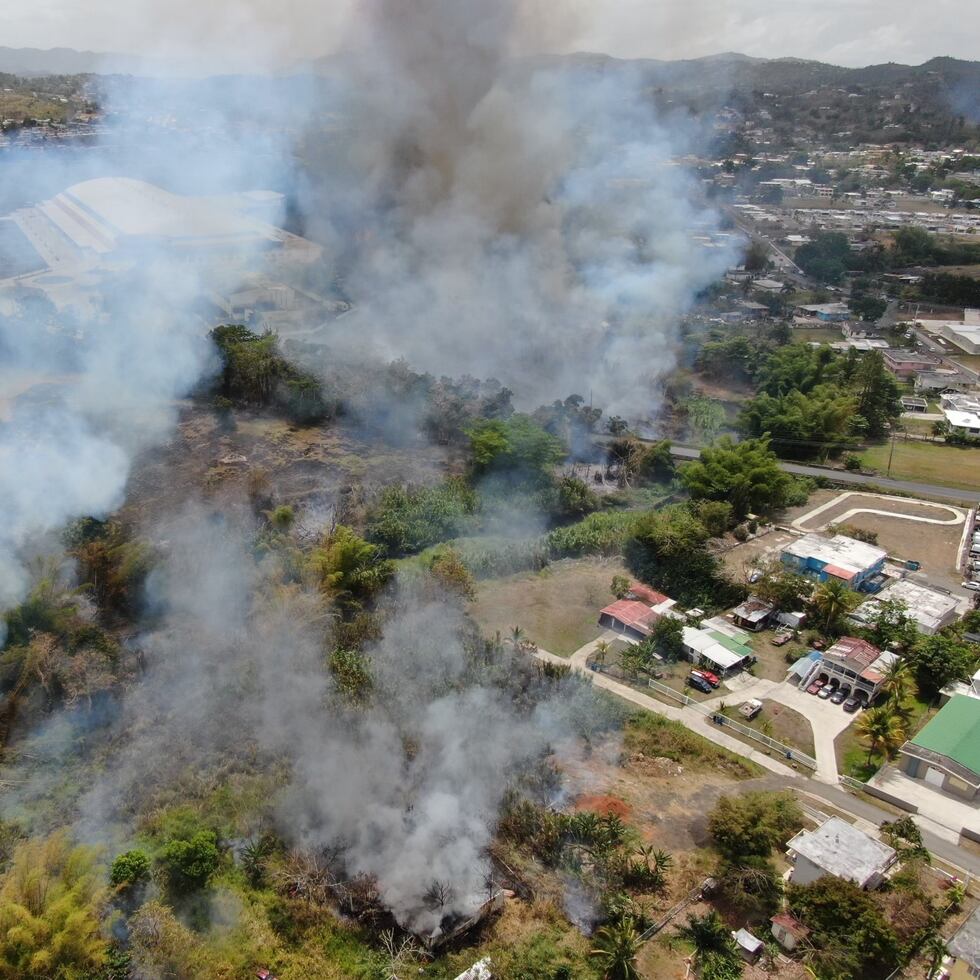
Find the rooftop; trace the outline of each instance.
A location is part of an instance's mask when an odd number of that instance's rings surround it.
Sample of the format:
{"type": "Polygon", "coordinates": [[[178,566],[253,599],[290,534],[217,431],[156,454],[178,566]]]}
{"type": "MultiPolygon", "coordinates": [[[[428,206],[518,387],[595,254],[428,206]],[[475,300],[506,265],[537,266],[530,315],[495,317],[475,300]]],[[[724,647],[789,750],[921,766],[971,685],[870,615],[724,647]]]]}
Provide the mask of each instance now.
{"type": "Polygon", "coordinates": [[[838,661],[846,662],[848,666],[856,672],[860,673],[877,661],[881,655],[881,651],[871,643],[862,639],[853,637],[842,637],[824,652],[824,657],[830,657],[838,661]]]}
{"type": "Polygon", "coordinates": [[[649,605],[635,600],[621,599],[607,606],[601,610],[601,614],[606,614],[625,624],[639,629],[644,632],[649,632],[650,628],[660,616],[649,605]]]}
{"type": "Polygon", "coordinates": [[[644,584],[633,582],[630,586],[627,596],[632,599],[646,603],[650,607],[658,606],[665,602],[670,602],[669,597],[644,584]]]}
{"type": "Polygon", "coordinates": [[[907,579],[896,579],[855,610],[855,618],[860,621],[873,611],[878,603],[890,600],[899,600],[907,605],[907,614],[921,627],[934,632],[944,625],[958,608],[958,600],[951,595],[907,579]]]}
{"type": "MultiPolygon", "coordinates": [[[[686,647],[705,657],[721,669],[726,670],[739,664],[744,658],[745,654],[738,654],[730,650],[721,642],[722,634],[701,630],[687,625],[683,630],[683,642],[686,647]]],[[[733,643],[729,638],[723,638],[733,643]]]]}
{"type": "Polygon", "coordinates": [[[741,619],[744,619],[754,623],[763,620],[772,612],[774,607],[769,603],[767,603],[757,597],[752,596],[733,610],[733,615],[741,619]]]}
{"type": "Polygon", "coordinates": [[[980,776],[980,700],[961,694],[957,694],[909,741],[913,745],[945,757],[980,776]]]}
{"type": "Polygon", "coordinates": [[[810,929],[801,922],[794,916],[787,912],[783,912],[771,917],[770,922],[774,925],[779,926],[791,933],[798,938],[804,938],[810,933],[810,929]]]}
{"type": "Polygon", "coordinates": [[[788,844],[788,849],[828,873],[863,887],[877,874],[884,873],[897,856],[895,850],[839,817],[831,817],[813,831],[801,831],[788,844]]]}
{"type": "Polygon", "coordinates": [[[977,908],[948,942],[947,947],[950,954],[973,968],[980,968],[980,908],[977,908]]]}
{"type": "Polygon", "coordinates": [[[817,533],[809,533],[788,544],[782,549],[784,554],[788,554],[803,560],[810,559],[824,562],[829,574],[844,578],[851,578],[859,572],[865,571],[886,558],[888,552],[874,546],[840,534],[830,538],[817,533]]]}

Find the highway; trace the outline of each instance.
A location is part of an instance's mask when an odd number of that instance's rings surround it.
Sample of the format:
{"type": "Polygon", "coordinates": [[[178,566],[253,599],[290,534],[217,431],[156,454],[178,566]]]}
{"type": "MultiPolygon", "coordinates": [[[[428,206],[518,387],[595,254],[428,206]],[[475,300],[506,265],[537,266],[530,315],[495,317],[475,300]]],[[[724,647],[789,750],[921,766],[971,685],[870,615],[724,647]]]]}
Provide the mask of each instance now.
{"type": "MultiPolygon", "coordinates": [[[[836,469],[780,461],[778,466],[786,472],[797,475],[826,478],[839,483],[875,486],[884,491],[889,490],[954,502],[973,504],[980,495],[980,488],[974,492],[931,484],[899,480],[836,469]]],[[[699,458],[701,449],[690,447],[671,445],[671,453],[680,459],[690,460],[699,458]]]]}

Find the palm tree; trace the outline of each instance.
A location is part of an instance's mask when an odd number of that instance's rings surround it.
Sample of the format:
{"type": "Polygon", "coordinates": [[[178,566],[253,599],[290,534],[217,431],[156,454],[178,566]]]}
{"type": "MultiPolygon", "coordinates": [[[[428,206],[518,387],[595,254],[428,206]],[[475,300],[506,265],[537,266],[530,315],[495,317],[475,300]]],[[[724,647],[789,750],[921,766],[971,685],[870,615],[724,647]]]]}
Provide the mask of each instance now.
{"type": "Polygon", "coordinates": [[[873,754],[880,753],[890,759],[905,741],[907,734],[903,720],[889,703],[880,707],[871,709],[865,712],[858,721],[855,727],[855,734],[868,744],[868,765],[870,765],[873,754]]]}
{"type": "Polygon", "coordinates": [[[832,632],[839,622],[855,605],[856,596],[842,580],[830,578],[819,586],[814,592],[810,602],[827,632],[832,632]]]}
{"type": "Polygon", "coordinates": [[[517,624],[510,629],[510,642],[515,649],[519,647],[524,636],[524,629],[517,624]]]}
{"type": "Polygon", "coordinates": [[[703,967],[706,961],[715,960],[721,963],[729,964],[733,967],[740,967],[742,961],[737,951],[731,932],[716,911],[712,910],[703,916],[692,915],[687,924],[678,928],[677,933],[680,937],[692,943],[694,947],[695,955],[699,967],[703,967]]]}
{"type": "Polygon", "coordinates": [[[929,980],[935,976],[941,964],[943,959],[947,954],[947,948],[942,936],[933,931],[925,941],[922,947],[921,952],[929,958],[929,967],[927,973],[929,980]]]}
{"type": "Polygon", "coordinates": [[[632,917],[628,916],[617,922],[611,923],[599,929],[595,934],[595,946],[590,952],[590,956],[595,957],[602,967],[604,980],[640,980],[636,964],[636,958],[642,944],[642,940],[632,917]]]}
{"type": "Polygon", "coordinates": [[[907,701],[913,693],[914,681],[911,669],[907,660],[895,658],[888,666],[883,673],[883,680],[880,687],[891,699],[897,703],[907,701]]]}
{"type": "Polygon", "coordinates": [[[594,662],[599,665],[604,665],[610,648],[610,642],[603,640],[598,640],[595,645],[595,657],[594,662]]]}

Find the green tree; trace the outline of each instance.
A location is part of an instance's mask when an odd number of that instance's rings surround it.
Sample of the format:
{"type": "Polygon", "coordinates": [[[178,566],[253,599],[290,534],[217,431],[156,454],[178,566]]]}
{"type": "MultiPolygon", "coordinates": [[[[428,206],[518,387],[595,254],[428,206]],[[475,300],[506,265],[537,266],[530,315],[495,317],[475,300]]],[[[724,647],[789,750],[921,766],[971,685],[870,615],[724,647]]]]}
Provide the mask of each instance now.
{"type": "Polygon", "coordinates": [[[620,575],[615,575],[612,579],[610,589],[613,596],[617,599],[623,599],[630,591],[632,583],[628,577],[620,575]]]}
{"type": "Polygon", "coordinates": [[[682,620],[669,615],[664,615],[659,618],[652,627],[650,639],[656,650],[669,662],[675,662],[681,659],[684,654],[683,634],[684,624],[682,620]]]}
{"type": "Polygon", "coordinates": [[[813,589],[813,584],[811,580],[780,565],[776,565],[764,573],[761,578],[752,585],[753,592],[761,599],[772,604],[776,609],[784,611],[799,611],[803,609],[813,589]]]}
{"type": "Polygon", "coordinates": [[[773,848],[782,845],[803,826],[803,813],[794,795],[790,791],[780,792],[751,792],[736,796],[722,796],[708,816],[708,829],[718,850],[731,861],[738,861],[748,857],[769,858],[773,848]]]}
{"type": "Polygon", "coordinates": [[[867,434],[872,437],[880,437],[885,434],[891,422],[899,418],[903,410],[900,400],[901,392],[898,381],[886,368],[882,354],[878,351],[873,351],[864,355],[854,378],[853,386],[857,399],[856,414],[867,421],[867,434]]]}
{"type": "Polygon", "coordinates": [[[776,455],[770,450],[768,439],[749,440],[736,444],[728,437],[723,437],[713,446],[703,448],[699,460],[688,465],[682,472],[682,481],[694,500],[719,500],[731,503],[735,517],[743,518],[751,511],[766,513],[783,506],[790,480],[780,469],[776,455]]]}
{"type": "Polygon", "coordinates": [[[515,414],[508,419],[488,419],[476,421],[468,431],[472,464],[478,474],[493,472],[513,474],[523,477],[540,479],[542,475],[549,473],[567,455],[563,443],[526,415],[515,414]]]}
{"type": "Polygon", "coordinates": [[[205,886],[218,867],[220,856],[217,845],[217,839],[214,831],[200,830],[189,839],[175,838],[166,843],[160,857],[160,863],[165,870],[172,885],[180,891],[190,891],[205,886]]]}
{"type": "Polygon", "coordinates": [[[635,922],[630,916],[597,929],[594,938],[594,946],[590,953],[603,971],[603,980],[640,980],[635,960],[642,945],[635,922]]]}
{"type": "Polygon", "coordinates": [[[731,502],[720,500],[703,500],[698,502],[694,509],[696,515],[712,537],[722,537],[732,524],[733,508],[731,502]]]}
{"type": "Polygon", "coordinates": [[[860,601],[858,596],[848,588],[842,580],[829,578],[814,590],[810,600],[811,611],[825,632],[832,634],[838,630],[843,619],[860,601]]]}
{"type": "Polygon", "coordinates": [[[868,765],[875,754],[882,754],[888,758],[892,758],[908,737],[902,717],[895,710],[893,705],[887,704],[879,707],[868,709],[861,716],[855,725],[855,735],[868,745],[868,765]]]}
{"type": "Polygon", "coordinates": [[[787,889],[787,899],[790,909],[812,932],[811,958],[818,976],[830,980],[850,980],[855,977],[877,978],[887,976],[897,965],[899,946],[895,933],[873,897],[849,881],[829,874],[807,885],[790,884],[787,889]]]}
{"type": "Polygon", "coordinates": [[[394,575],[394,564],[384,558],[380,548],[362,539],[349,527],[338,524],[310,554],[307,564],[314,581],[323,593],[341,603],[354,606],[373,597],[394,575]]]}
{"type": "Polygon", "coordinates": [[[924,698],[935,699],[943,687],[954,681],[967,681],[977,668],[978,660],[976,648],[951,631],[945,631],[929,636],[922,636],[906,656],[915,676],[919,692],[924,698]]]}
{"type": "Polygon", "coordinates": [[[437,581],[448,591],[469,600],[473,600],[476,596],[476,588],[474,578],[469,568],[463,559],[459,551],[451,547],[445,547],[437,552],[433,557],[430,564],[430,571],[437,581]]]}
{"type": "Polygon", "coordinates": [[[51,837],[26,841],[16,849],[11,866],[0,881],[0,976],[12,980],[41,980],[81,978],[97,970],[106,962],[107,945],[101,934],[100,922],[107,898],[102,869],[98,868],[94,850],[84,847],[72,847],[65,834],[56,834],[51,837]]]}
{"type": "Polygon", "coordinates": [[[410,487],[392,486],[385,489],[368,516],[366,536],[369,541],[382,545],[390,556],[397,557],[416,553],[430,546],[465,533],[479,505],[478,497],[463,479],[453,478],[436,487],[410,487]]]}
{"type": "Polygon", "coordinates": [[[130,850],[117,856],[111,865],[110,874],[110,882],[114,885],[132,886],[148,878],[150,871],[150,861],[146,854],[139,850],[130,850]]]}
{"type": "MultiPolygon", "coordinates": [[[[919,634],[916,622],[908,614],[907,604],[900,600],[890,599],[873,603],[873,607],[867,616],[864,632],[870,642],[881,649],[911,650],[919,641],[919,634]]],[[[904,660],[899,662],[908,670],[910,665],[904,660]]]]}
{"type": "Polygon", "coordinates": [[[695,957],[701,978],[717,978],[719,979],[741,976],[742,962],[730,930],[716,911],[712,910],[701,916],[695,914],[690,917],[687,923],[677,929],[677,935],[689,942],[694,946],[695,957]]]}

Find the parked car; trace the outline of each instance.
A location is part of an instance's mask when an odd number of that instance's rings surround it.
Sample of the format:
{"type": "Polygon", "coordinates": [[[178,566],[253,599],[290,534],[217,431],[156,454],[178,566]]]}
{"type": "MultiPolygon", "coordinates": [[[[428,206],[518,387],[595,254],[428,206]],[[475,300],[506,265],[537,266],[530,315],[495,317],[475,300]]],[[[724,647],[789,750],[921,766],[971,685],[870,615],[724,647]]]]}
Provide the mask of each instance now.
{"type": "Polygon", "coordinates": [[[821,688],[817,693],[817,697],[824,700],[829,699],[836,690],[837,688],[837,682],[833,681],[821,688]]]}
{"type": "Polygon", "coordinates": [[[847,699],[850,694],[851,688],[849,685],[842,685],[831,695],[830,700],[832,704],[842,704],[847,699]]]}
{"type": "Polygon", "coordinates": [[[823,688],[826,683],[826,681],[822,679],[817,679],[809,685],[806,691],[808,694],[815,695],[823,688]]]}
{"type": "Polygon", "coordinates": [[[843,703],[843,710],[849,713],[853,713],[866,704],[866,700],[862,692],[857,692],[846,699],[843,703]]]}
{"type": "Polygon", "coordinates": [[[980,592],[980,581],[967,581],[962,583],[962,587],[967,589],[971,591],[976,591],[980,592]]]}
{"type": "Polygon", "coordinates": [[[747,719],[751,720],[757,716],[763,709],[763,705],[761,701],[757,699],[750,699],[739,706],[739,713],[747,719]]]}
{"type": "Polygon", "coordinates": [[[705,679],[700,676],[692,674],[687,677],[687,684],[692,687],[706,694],[712,694],[713,690],[710,684],[705,679]]]}
{"type": "Polygon", "coordinates": [[[748,577],[748,583],[753,584],[759,581],[763,576],[763,572],[757,569],[757,570],[752,571],[748,577]]]}
{"type": "Polygon", "coordinates": [[[720,679],[712,672],[699,668],[691,671],[692,674],[704,678],[711,687],[716,688],[720,686],[720,679]]]}
{"type": "Polygon", "coordinates": [[[772,641],[772,644],[777,647],[784,645],[790,641],[792,637],[792,633],[786,629],[778,630],[772,641]]]}

